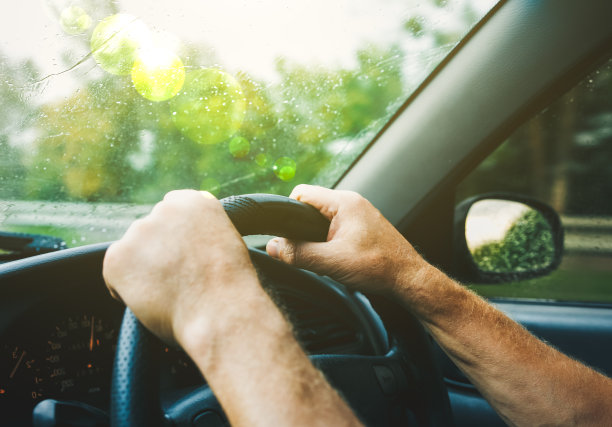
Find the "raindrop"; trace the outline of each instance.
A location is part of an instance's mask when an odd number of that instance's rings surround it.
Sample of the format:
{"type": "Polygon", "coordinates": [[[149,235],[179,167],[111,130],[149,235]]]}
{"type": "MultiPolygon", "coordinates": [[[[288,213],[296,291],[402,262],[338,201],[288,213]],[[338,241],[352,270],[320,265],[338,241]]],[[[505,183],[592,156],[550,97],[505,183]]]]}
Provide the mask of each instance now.
{"type": "Polygon", "coordinates": [[[276,176],[283,181],[287,182],[292,180],[295,176],[296,170],[296,164],[294,160],[288,157],[282,157],[277,159],[272,168],[276,176]]]}

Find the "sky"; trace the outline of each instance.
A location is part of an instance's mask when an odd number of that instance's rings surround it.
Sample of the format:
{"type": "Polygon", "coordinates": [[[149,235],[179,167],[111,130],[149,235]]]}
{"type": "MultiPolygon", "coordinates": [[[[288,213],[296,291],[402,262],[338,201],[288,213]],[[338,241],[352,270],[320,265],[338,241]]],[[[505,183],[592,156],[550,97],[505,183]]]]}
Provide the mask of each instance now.
{"type": "Polygon", "coordinates": [[[502,200],[488,199],[474,203],[470,209],[467,216],[465,225],[466,239],[469,249],[473,252],[483,244],[502,241],[513,224],[523,215],[531,209],[527,205],[517,202],[502,200]]]}

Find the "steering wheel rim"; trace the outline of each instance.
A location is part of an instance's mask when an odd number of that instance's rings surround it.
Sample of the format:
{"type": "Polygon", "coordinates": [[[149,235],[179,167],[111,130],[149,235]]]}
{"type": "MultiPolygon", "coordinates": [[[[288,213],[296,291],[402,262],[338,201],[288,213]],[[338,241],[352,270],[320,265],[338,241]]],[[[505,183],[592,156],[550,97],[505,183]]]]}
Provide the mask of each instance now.
{"type": "MultiPolygon", "coordinates": [[[[111,391],[111,427],[134,426],[149,426],[162,424],[163,414],[160,404],[158,379],[155,374],[158,370],[159,358],[162,348],[161,342],[142,325],[130,310],[126,308],[119,335],[113,369],[111,391]]],[[[264,194],[249,194],[238,196],[232,196],[221,200],[224,209],[241,235],[270,234],[297,240],[326,241],[329,225],[329,221],[311,206],[283,196],[264,194]]],[[[443,405],[433,405],[446,413],[428,417],[430,425],[438,425],[440,421],[450,421],[450,408],[445,391],[436,386],[433,391],[433,395],[439,395],[443,405]]],[[[427,336],[415,319],[422,338],[427,336]]],[[[433,353],[430,348],[426,352],[433,361],[433,353]]],[[[427,347],[427,340],[420,339],[420,343],[427,347]]],[[[440,378],[434,382],[442,384],[440,378]]]]}

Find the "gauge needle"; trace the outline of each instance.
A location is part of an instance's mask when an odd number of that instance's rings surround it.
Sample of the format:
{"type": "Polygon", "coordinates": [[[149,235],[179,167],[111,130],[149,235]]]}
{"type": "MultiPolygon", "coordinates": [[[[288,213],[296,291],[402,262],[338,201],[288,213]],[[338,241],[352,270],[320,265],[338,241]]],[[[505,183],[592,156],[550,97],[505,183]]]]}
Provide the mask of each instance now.
{"type": "Polygon", "coordinates": [[[95,317],[93,316],[91,316],[91,330],[90,335],[89,350],[92,351],[93,351],[94,339],[94,323],[95,317]]]}
{"type": "Polygon", "coordinates": [[[13,378],[25,355],[27,351],[23,350],[16,364],[10,374],[9,377],[11,379],[13,378]]]}

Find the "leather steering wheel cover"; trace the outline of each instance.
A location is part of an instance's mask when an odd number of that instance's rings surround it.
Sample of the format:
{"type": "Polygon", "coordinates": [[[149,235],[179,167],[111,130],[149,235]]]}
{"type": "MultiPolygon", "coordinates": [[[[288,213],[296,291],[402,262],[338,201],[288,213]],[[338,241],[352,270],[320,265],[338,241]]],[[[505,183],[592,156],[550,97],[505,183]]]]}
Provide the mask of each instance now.
{"type": "Polygon", "coordinates": [[[160,424],[163,416],[159,402],[159,381],[158,374],[159,356],[162,350],[159,340],[142,325],[129,308],[126,307],[120,330],[112,376],[111,401],[111,425],[124,427],[133,426],[154,426],[160,424]]]}

